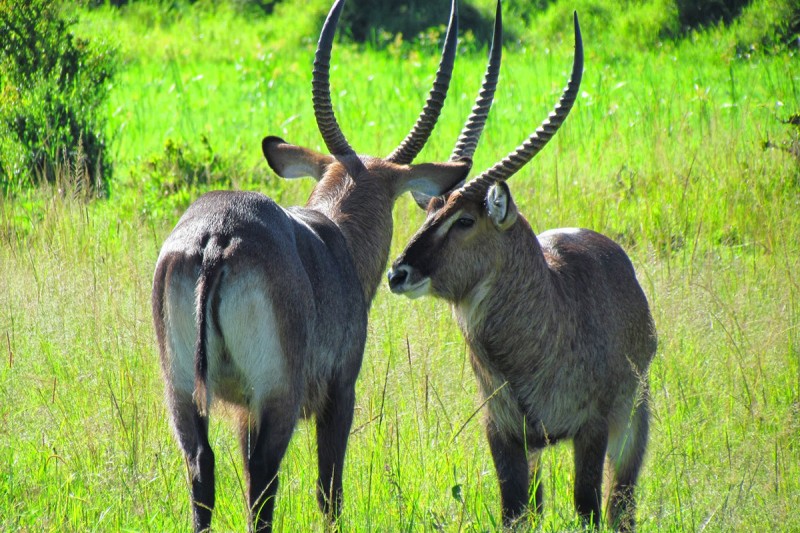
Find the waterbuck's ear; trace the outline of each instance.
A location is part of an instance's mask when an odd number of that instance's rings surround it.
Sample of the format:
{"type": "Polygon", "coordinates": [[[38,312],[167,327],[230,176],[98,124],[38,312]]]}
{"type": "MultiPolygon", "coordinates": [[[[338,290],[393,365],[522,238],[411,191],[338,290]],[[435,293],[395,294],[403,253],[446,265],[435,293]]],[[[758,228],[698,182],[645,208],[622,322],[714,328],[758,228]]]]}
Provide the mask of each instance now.
{"type": "Polygon", "coordinates": [[[464,181],[471,168],[471,161],[466,159],[444,163],[427,163],[410,166],[410,171],[405,178],[405,182],[401,187],[400,193],[407,191],[411,191],[415,201],[420,208],[427,209],[429,203],[432,198],[451,191],[464,181]]]}
{"type": "Polygon", "coordinates": [[[447,199],[451,193],[463,183],[463,179],[457,186],[441,195],[432,196],[416,191],[411,191],[411,194],[416,204],[425,211],[437,211],[446,204],[447,199]]]}
{"type": "Polygon", "coordinates": [[[415,202],[422,210],[427,210],[431,200],[432,199],[437,197],[435,196],[428,195],[424,193],[412,190],[411,194],[415,202]]]}
{"type": "Polygon", "coordinates": [[[505,231],[513,225],[517,218],[518,214],[517,208],[511,196],[509,188],[505,182],[501,181],[491,186],[487,193],[486,204],[487,213],[496,228],[501,231],[505,231]]]}
{"type": "Polygon", "coordinates": [[[322,154],[315,151],[287,143],[281,138],[274,136],[267,136],[262,141],[262,151],[269,165],[280,177],[289,179],[303,177],[312,177],[319,181],[328,165],[335,161],[333,156],[322,154]]]}

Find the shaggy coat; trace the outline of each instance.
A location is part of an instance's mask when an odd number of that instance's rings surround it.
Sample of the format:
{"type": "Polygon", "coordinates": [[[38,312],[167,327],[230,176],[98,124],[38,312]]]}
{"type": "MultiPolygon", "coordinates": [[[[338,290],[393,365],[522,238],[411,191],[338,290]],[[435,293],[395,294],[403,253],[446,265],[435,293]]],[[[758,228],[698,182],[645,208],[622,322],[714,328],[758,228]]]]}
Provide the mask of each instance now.
{"type": "Polygon", "coordinates": [[[469,346],[471,362],[486,403],[487,434],[500,483],[504,520],[512,523],[526,510],[531,492],[537,512],[543,505],[537,463],[542,448],[565,439],[572,440],[575,452],[575,504],[582,517],[597,524],[600,516],[601,487],[604,458],[608,454],[615,475],[609,504],[611,525],[632,529],[634,516],[633,491],[644,456],[648,434],[648,367],[656,351],[656,333],[648,304],[628,257],[619,245],[599,233],[584,229],[551,230],[536,236],[523,216],[518,215],[505,182],[495,184],[483,200],[456,191],[445,203],[433,201],[428,219],[392,267],[389,275],[391,290],[414,297],[428,293],[451,302],[456,320],[469,346]]]}

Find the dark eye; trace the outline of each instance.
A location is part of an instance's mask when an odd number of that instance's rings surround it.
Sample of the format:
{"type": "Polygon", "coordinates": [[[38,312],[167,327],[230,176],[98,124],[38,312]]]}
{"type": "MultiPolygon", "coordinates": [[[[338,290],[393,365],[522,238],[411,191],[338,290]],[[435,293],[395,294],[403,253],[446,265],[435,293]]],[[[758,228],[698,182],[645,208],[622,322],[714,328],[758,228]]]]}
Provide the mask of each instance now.
{"type": "Polygon", "coordinates": [[[468,228],[474,225],[475,220],[471,218],[467,217],[460,217],[456,222],[456,224],[460,227],[464,228],[468,228]]]}

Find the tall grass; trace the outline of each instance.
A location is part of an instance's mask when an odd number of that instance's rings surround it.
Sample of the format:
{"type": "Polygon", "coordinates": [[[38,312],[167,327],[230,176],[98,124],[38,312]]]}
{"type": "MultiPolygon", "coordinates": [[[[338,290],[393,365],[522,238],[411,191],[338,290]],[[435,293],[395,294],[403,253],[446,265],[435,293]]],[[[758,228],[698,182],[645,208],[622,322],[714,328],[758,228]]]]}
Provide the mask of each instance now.
{"type": "MultiPolygon", "coordinates": [[[[549,146],[509,183],[521,210],[537,230],[563,226],[589,226],[619,239],[631,255],[657,321],[661,344],[651,372],[654,416],[650,448],[641,481],[638,517],[643,531],[798,531],[800,495],[800,286],[800,169],[789,153],[762,149],[762,142],[788,138],[780,119],[800,109],[796,55],[736,57],[711,34],[642,51],[596,46],[614,39],[585,32],[587,55],[583,92],[569,120],[549,146]]],[[[289,23],[280,36],[265,34],[263,26],[232,13],[194,14],[163,22],[99,11],[84,20],[86,31],[116,31],[128,63],[112,92],[109,114],[121,170],[110,200],[85,199],[66,167],[60,182],[0,203],[0,482],[0,529],[39,531],[169,531],[189,529],[190,511],[185,467],[166,420],[149,307],[150,281],[158,249],[185,205],[206,189],[201,183],[164,210],[153,210],[147,162],[162,153],[167,140],[197,144],[204,134],[220,155],[243,161],[247,176],[231,176],[232,186],[266,190],[284,205],[303,204],[312,183],[279,181],[260,160],[259,138],[274,133],[300,145],[321,148],[310,104],[311,44],[288,44],[289,23]]],[[[356,415],[347,456],[343,526],[353,531],[493,531],[499,527],[499,492],[481,425],[476,388],[462,339],[445,304],[431,299],[409,302],[381,287],[372,308],[369,339],[357,393],[356,415]]],[[[391,151],[411,127],[424,100],[438,57],[404,49],[380,51],[337,44],[333,56],[334,107],[349,140],[360,151],[380,156],[391,151]]],[[[572,53],[567,16],[562,40],[513,46],[505,55],[498,96],[474,163],[479,171],[516,146],[546,116],[566,79],[572,53]]],[[[300,425],[284,461],[276,514],[278,531],[323,529],[313,492],[316,478],[314,424],[300,425]]],[[[245,530],[243,476],[234,430],[217,412],[210,429],[218,471],[215,529],[245,530]]],[[[479,85],[485,61],[481,52],[462,50],[441,122],[419,161],[447,158],[479,85]]],[[[578,528],[571,497],[573,469],[568,445],[544,453],[546,511],[538,526],[543,532],[578,528]]],[[[395,256],[424,217],[409,198],[396,206],[395,256]]]]}

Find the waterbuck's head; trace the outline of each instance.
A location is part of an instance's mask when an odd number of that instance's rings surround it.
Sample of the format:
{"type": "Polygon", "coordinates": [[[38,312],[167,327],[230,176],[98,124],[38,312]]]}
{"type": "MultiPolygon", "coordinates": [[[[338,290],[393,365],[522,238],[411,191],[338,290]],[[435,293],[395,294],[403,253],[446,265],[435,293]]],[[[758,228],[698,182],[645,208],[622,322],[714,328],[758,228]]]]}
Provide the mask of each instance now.
{"type": "Polygon", "coordinates": [[[393,265],[388,275],[390,288],[393,292],[414,298],[426,294],[432,294],[454,302],[462,300],[484,280],[489,279],[503,254],[513,253],[513,234],[521,221],[507,185],[505,181],[531,160],[553,136],[569,114],[578,92],[583,71],[583,51],[580,29],[576,13],[574,17],[575,51],[571,76],[554,110],[535,132],[510,154],[490,168],[467,183],[441,197],[430,199],[427,209],[428,215],[425,222],[393,265]]]}
{"type": "Polygon", "coordinates": [[[331,100],[329,78],[332,42],[345,0],[337,0],[329,13],[322,30],[315,56],[312,85],[314,110],[318,127],[330,154],[325,154],[290,144],[278,137],[266,137],[262,142],[262,149],[269,165],[280,176],[285,178],[312,177],[318,181],[307,205],[319,209],[333,219],[346,218],[361,210],[378,211],[386,217],[386,202],[390,206],[399,195],[407,191],[420,191],[425,194],[437,195],[451,188],[467,175],[471,163],[465,159],[441,163],[410,165],[426,143],[439,117],[447,92],[454,63],[457,41],[457,11],[456,0],[452,0],[450,18],[441,59],[434,83],[425,106],[412,130],[397,148],[385,158],[370,157],[357,155],[343,134],[334,115],[331,100]]]}

